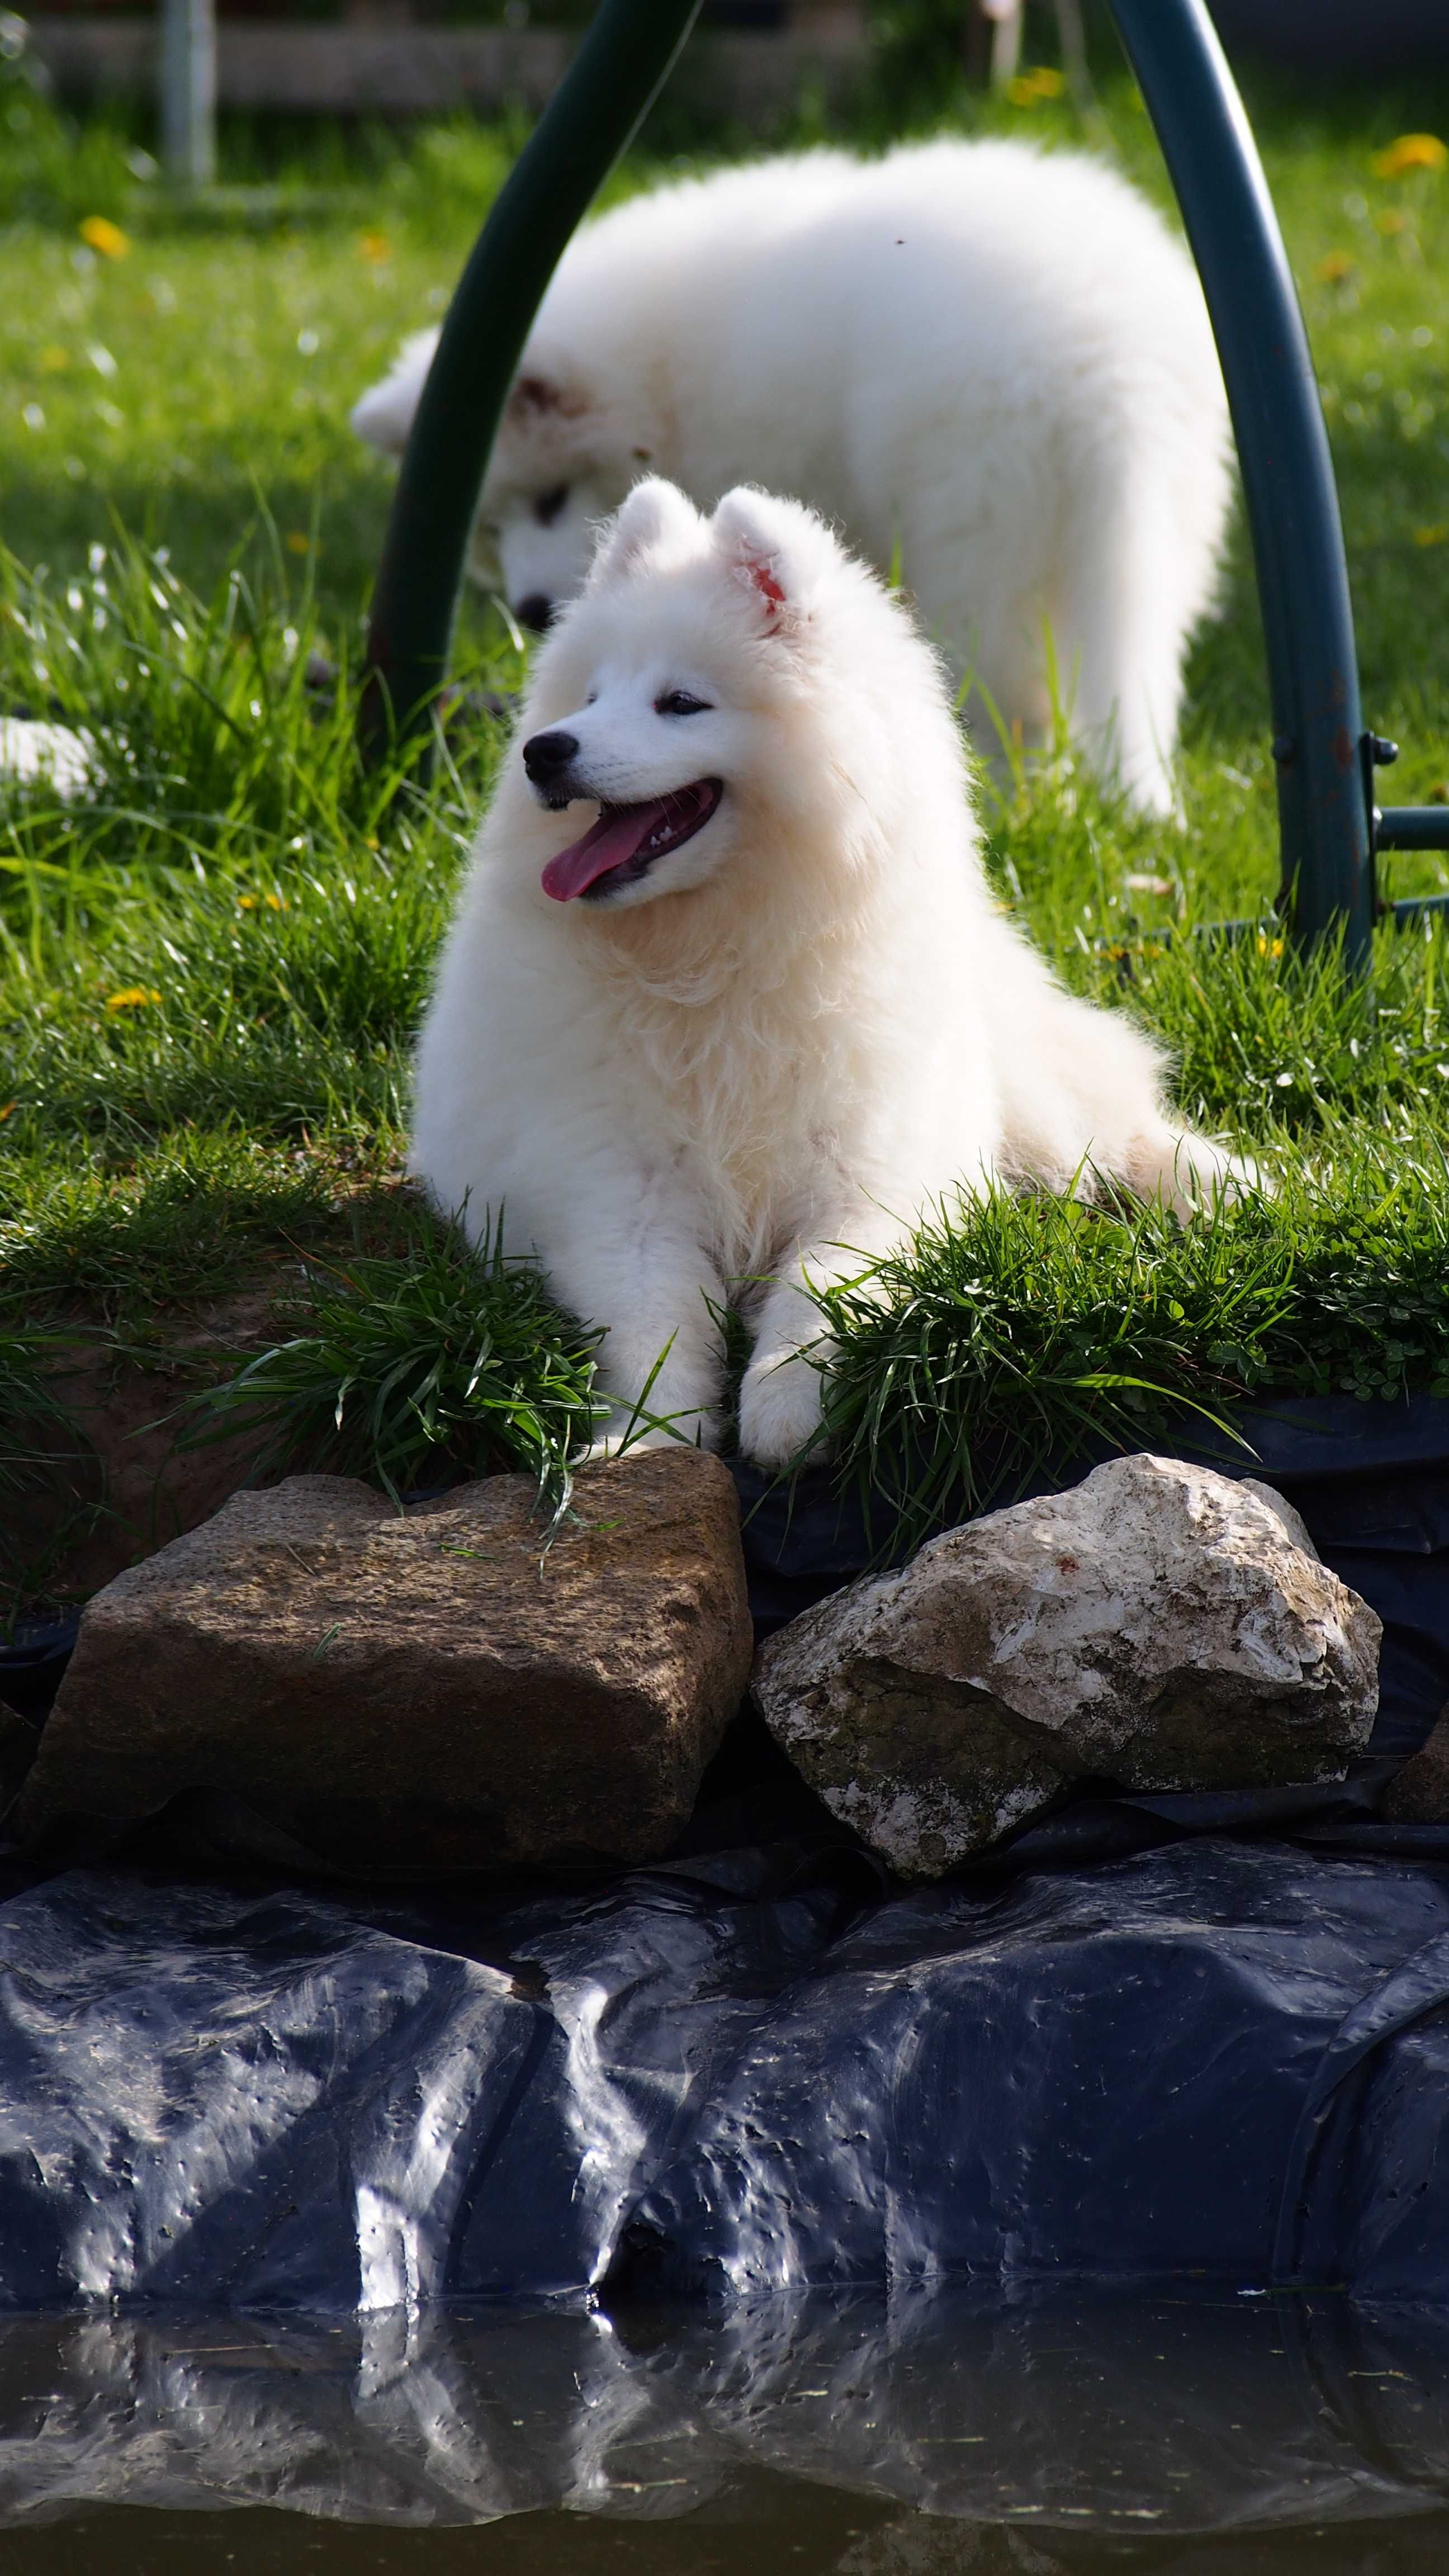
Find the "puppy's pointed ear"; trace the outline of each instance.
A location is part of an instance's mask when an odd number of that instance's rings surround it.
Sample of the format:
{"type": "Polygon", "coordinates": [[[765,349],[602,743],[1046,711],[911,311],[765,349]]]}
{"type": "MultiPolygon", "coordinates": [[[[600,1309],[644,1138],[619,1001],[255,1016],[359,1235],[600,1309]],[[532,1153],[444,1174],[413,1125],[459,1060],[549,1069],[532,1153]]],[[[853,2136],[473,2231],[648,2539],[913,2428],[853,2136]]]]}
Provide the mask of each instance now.
{"type": "Polygon", "coordinates": [[[513,426],[526,429],[551,422],[573,422],[585,417],[595,406],[588,386],[579,378],[547,364],[526,364],[515,380],[508,399],[507,412],[513,426]]]}
{"type": "Polygon", "coordinates": [[[702,524],[699,514],[678,487],[660,477],[649,477],[636,484],[603,532],[593,566],[594,577],[611,577],[632,571],[647,557],[659,552],[686,548],[691,540],[697,541],[702,524]]]}
{"type": "Polygon", "coordinates": [[[363,394],[350,413],[350,425],[357,436],[383,454],[398,457],[404,452],[421,392],[439,335],[436,329],[412,336],[403,346],[390,374],[363,394]]]}
{"type": "Polygon", "coordinates": [[[797,630],[801,617],[802,566],[795,522],[797,514],[791,505],[746,485],[728,492],[718,504],[711,524],[718,552],[732,578],[747,590],[767,633],[789,635],[797,630]]]}

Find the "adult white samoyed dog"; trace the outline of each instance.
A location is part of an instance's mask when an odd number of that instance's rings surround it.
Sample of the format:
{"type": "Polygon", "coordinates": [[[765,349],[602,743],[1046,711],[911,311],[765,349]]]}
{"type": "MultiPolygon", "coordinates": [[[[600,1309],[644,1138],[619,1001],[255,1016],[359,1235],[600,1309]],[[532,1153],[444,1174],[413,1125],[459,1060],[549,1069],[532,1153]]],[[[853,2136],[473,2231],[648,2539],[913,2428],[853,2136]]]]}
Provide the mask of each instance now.
{"type": "Polygon", "coordinates": [[[1000,1178],[1066,1191],[1102,1175],[1180,1209],[1236,1169],[1215,1145],[1175,1127],[1162,1100],[1162,1057],[1129,1021],[1069,996],[991,898],[948,680],[906,610],[804,505],[739,488],[705,521],[677,488],[654,478],[636,487],[601,540],[587,583],[539,650],[517,734],[481,830],[419,1044],[413,1164],[434,1198],[478,1235],[501,1207],[512,1248],[536,1250],[561,1301],[607,1328],[602,1378],[623,1419],[667,1345],[649,1409],[712,1441],[722,1400],[723,1352],[707,1301],[740,1303],[756,1335],[739,1407],[743,1451],[768,1465],[792,1459],[820,1430],[820,1317],[803,1281],[853,1273],[950,1192],[1000,1178]]]}
{"type": "MultiPolygon", "coordinates": [[[[1036,742],[1049,730],[1054,685],[1085,754],[1147,810],[1169,813],[1186,641],[1212,602],[1231,489],[1226,398],[1193,262],[1147,202],[1115,172],[1086,157],[1002,141],[943,140],[867,162],[825,151],[730,169],[637,197],[587,227],[570,243],[542,305],[513,388],[481,499],[474,567],[536,628],[582,586],[597,524],[646,469],[669,476],[705,508],[742,479],[805,498],[883,573],[897,564],[929,634],[980,688],[971,719],[980,749],[994,748],[997,718],[1036,742]]],[[[353,426],[383,451],[402,452],[435,341],[429,332],[405,346],[394,372],[356,405],[353,426]]]]}

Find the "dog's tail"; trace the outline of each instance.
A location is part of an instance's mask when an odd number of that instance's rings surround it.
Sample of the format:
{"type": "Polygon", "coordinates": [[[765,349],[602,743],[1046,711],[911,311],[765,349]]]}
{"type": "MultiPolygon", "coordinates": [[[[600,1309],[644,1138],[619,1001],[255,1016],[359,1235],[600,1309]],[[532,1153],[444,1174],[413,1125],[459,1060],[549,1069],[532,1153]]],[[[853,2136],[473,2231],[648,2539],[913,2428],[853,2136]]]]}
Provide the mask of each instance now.
{"type": "Polygon", "coordinates": [[[415,334],[402,345],[390,374],[363,394],[351,412],[350,424],[355,434],[385,455],[400,457],[405,448],[423,384],[437,344],[437,328],[415,334]]]}

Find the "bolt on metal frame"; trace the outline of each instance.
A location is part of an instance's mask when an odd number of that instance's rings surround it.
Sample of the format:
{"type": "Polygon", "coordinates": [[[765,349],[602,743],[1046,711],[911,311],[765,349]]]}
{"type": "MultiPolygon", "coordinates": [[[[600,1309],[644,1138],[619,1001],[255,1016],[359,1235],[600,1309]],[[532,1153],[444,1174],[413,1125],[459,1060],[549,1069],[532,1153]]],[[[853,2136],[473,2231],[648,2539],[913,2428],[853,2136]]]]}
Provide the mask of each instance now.
{"type": "MultiPolygon", "coordinates": [[[[1402,927],[1449,905],[1449,895],[1380,905],[1374,877],[1378,849],[1449,849],[1449,807],[1376,809],[1373,773],[1397,752],[1364,726],[1338,498],[1312,359],[1284,245],[1249,124],[1204,0],[1108,0],[1158,137],[1203,284],[1227,386],[1251,532],[1268,668],[1282,863],[1280,897],[1302,942],[1340,935],[1349,966],[1366,966],[1375,920],[1386,912],[1402,927]]],[[[423,722],[445,676],[471,525],[499,420],[533,316],[567,242],[667,76],[696,18],[701,0],[601,0],[579,52],[510,176],[473,250],[448,313],[402,463],[372,603],[363,726],[370,739],[423,722]]]]}

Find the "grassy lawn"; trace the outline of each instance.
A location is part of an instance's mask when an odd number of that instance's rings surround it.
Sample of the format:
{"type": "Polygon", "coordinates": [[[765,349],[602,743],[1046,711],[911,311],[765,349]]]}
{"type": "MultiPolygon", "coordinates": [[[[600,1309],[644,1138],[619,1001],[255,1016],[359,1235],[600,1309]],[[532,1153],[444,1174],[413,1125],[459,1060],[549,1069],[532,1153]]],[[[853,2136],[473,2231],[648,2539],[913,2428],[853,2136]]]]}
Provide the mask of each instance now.
{"type": "MultiPolygon", "coordinates": [[[[410,1042],[470,826],[505,727],[475,698],[433,783],[361,776],[352,751],[351,677],[388,477],[350,438],[345,414],[402,333],[439,310],[513,145],[507,136],[457,129],[336,155],[321,184],[185,218],[105,135],[42,152],[38,127],[0,181],[0,537],[0,714],[50,714],[85,728],[98,748],[92,791],[68,806],[43,786],[0,785],[0,1486],[40,1478],[53,1334],[107,1334],[116,1357],[163,1344],[202,1302],[243,1287],[296,1303],[288,1360],[259,1375],[305,1455],[324,1453],[344,1385],[344,1461],[425,1483],[427,1461],[557,1463],[588,1418],[589,1333],[560,1325],[508,1265],[460,1296],[454,1255],[399,1186],[410,1042]],[[335,688],[308,677],[314,652],[338,668],[335,688]]],[[[1020,1202],[953,1218],[873,1295],[843,1292],[832,1315],[845,1347],[830,1399],[848,1464],[910,1448],[913,1481],[944,1504],[963,1498],[981,1441],[1031,1446],[1108,1416],[1135,1441],[1185,1401],[1215,1406],[1235,1389],[1449,1388],[1449,1042],[1444,933],[1382,934],[1370,989],[1286,953],[1271,917],[1276,840],[1257,614],[1240,539],[1217,622],[1195,651],[1181,831],[1124,818],[1061,758],[1031,763],[988,810],[999,883],[1076,988],[1143,1014],[1172,1044],[1186,1112],[1248,1141],[1282,1180],[1281,1198],[1188,1229],[1020,1202]],[[1192,925],[1251,914],[1263,930],[1231,948],[1195,941],[1192,925]]],[[[1449,131],[1449,97],[1255,103],[1260,134],[1309,318],[1342,487],[1370,723],[1404,741],[1396,802],[1449,794],[1449,168],[1385,172],[1378,158],[1405,126],[1449,131]]],[[[517,686],[520,660],[502,618],[478,601],[465,619],[462,678],[493,693],[517,686]]],[[[1165,195],[1141,105],[1122,79],[1102,91],[1109,148],[1165,195]]],[[[1074,135],[1067,105],[968,111],[1056,142],[1074,135]]],[[[1443,887],[1437,860],[1392,859],[1390,894],[1443,887]]],[[[42,1583],[14,1552],[7,1600],[42,1583]]]]}

